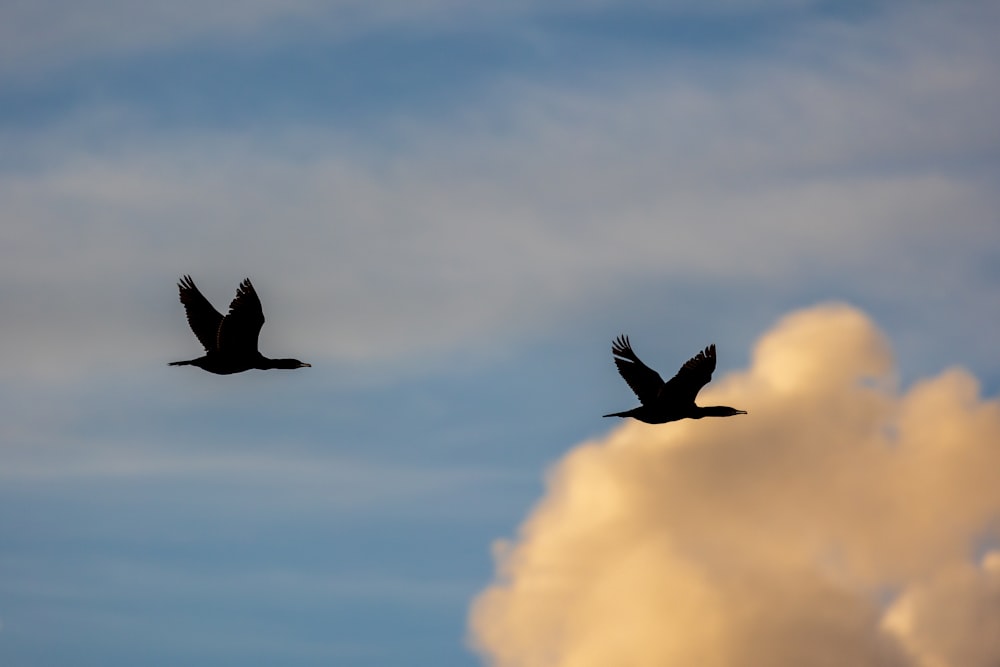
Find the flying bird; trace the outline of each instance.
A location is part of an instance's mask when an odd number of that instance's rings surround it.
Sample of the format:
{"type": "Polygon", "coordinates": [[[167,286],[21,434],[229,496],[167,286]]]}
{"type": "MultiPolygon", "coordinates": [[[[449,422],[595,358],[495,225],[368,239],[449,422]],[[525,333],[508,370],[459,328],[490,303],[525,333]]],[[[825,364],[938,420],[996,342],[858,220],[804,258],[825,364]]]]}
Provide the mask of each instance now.
{"type": "Polygon", "coordinates": [[[673,378],[665,383],[659,374],[641,361],[632,349],[628,337],[623,335],[615,339],[612,349],[614,360],[620,374],[641,402],[640,406],[627,411],[603,415],[605,417],[632,417],[648,424],[660,424],[687,418],[698,419],[711,416],[720,417],[747,414],[745,411],[726,406],[699,406],[695,404],[696,395],[710,380],[716,365],[716,349],[713,343],[685,363],[673,378]]]}
{"type": "Polygon", "coordinates": [[[180,300],[184,306],[190,327],[205,349],[206,355],[192,360],[171,362],[170,366],[192,365],[212,373],[223,375],[237,373],[252,369],[294,369],[312,366],[296,359],[268,359],[258,351],[258,336],[265,321],[260,300],[248,277],[239,286],[226,316],[221,315],[201,293],[189,275],[185,275],[178,283],[180,300]]]}

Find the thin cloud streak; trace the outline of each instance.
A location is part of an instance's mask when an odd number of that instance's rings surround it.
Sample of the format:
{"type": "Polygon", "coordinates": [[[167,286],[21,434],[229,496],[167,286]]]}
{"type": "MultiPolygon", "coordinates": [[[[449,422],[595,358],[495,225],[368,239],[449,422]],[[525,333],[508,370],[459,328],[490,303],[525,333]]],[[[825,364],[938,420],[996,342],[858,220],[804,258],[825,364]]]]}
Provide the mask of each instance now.
{"type": "Polygon", "coordinates": [[[325,569],[276,569],[254,563],[241,563],[238,569],[222,564],[205,564],[200,568],[180,567],[176,564],[116,559],[93,561],[86,559],[74,564],[70,573],[58,563],[7,557],[0,560],[0,564],[10,575],[0,586],[4,596],[28,596],[58,603],[100,599],[112,589],[127,598],[136,596],[154,598],[167,602],[195,598],[203,594],[241,604],[252,604],[267,599],[303,606],[324,606],[332,598],[364,600],[402,606],[422,606],[453,603],[469,593],[471,582],[442,579],[438,580],[416,579],[373,571],[361,571],[332,573],[325,569]]]}
{"type": "MultiPolygon", "coordinates": [[[[274,0],[193,2],[181,0],[166,6],[117,0],[42,0],[31,3],[7,3],[0,12],[0,76],[17,81],[44,75],[81,61],[131,57],[208,44],[224,44],[246,51],[270,48],[289,34],[326,40],[356,39],[372,32],[405,26],[406,30],[430,33],[460,29],[482,31],[498,23],[511,24],[551,16],[589,14],[613,8],[649,9],[643,0],[625,2],[604,0],[543,2],[535,0],[515,0],[507,2],[477,2],[466,0],[393,0],[373,3],[362,0],[274,0]]],[[[752,3],[729,0],[701,1],[677,0],[658,4],[657,11],[679,16],[743,15],[772,10],[803,9],[819,3],[814,0],[758,0],[752,3]]]]}
{"type": "Polygon", "coordinates": [[[260,452],[227,445],[217,439],[197,445],[175,443],[158,445],[148,442],[114,442],[68,437],[44,441],[10,442],[3,448],[4,464],[0,477],[11,489],[24,486],[43,487],[55,495],[87,486],[97,486],[105,493],[114,493],[116,488],[130,489],[137,483],[166,489],[181,483],[190,489],[185,503],[207,501],[216,509],[246,513],[248,498],[266,490],[264,495],[253,502],[269,511],[295,506],[349,513],[405,510],[432,505],[444,498],[456,496],[475,488],[525,481],[524,472],[472,466],[424,467],[369,461],[362,458],[320,453],[286,444],[260,452]]]}

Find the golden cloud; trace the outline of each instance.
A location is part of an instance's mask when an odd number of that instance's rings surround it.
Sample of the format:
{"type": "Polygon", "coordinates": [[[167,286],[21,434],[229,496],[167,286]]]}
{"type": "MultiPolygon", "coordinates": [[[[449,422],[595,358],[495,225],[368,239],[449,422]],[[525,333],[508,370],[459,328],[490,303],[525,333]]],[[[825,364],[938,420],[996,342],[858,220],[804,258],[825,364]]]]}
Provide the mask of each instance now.
{"type": "Polygon", "coordinates": [[[701,402],[736,405],[749,410],[748,417],[651,426],[628,421],[601,440],[580,444],[550,471],[547,494],[522,525],[516,542],[496,545],[497,580],[474,601],[470,617],[471,641],[489,663],[501,667],[728,667],[877,666],[966,667],[1000,663],[1000,646],[989,632],[934,630],[943,623],[931,602],[943,597],[996,625],[1000,623],[1000,595],[981,592],[988,583],[998,588],[996,570],[974,564],[976,546],[997,538],[1000,513],[1000,402],[981,398],[975,377],[957,368],[898,391],[889,344],[864,313],[843,304],[829,304],[790,314],[759,340],[749,371],[724,377],[705,390],[701,402]]]}

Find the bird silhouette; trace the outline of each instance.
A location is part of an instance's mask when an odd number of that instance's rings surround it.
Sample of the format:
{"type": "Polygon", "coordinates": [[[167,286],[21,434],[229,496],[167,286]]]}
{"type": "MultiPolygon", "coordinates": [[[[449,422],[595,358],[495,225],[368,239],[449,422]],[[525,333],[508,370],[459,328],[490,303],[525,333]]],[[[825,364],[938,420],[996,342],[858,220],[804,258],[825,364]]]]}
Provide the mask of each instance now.
{"type": "Polygon", "coordinates": [[[171,362],[170,366],[192,365],[212,373],[223,375],[237,373],[252,369],[293,369],[312,366],[296,359],[268,359],[258,351],[258,337],[265,320],[259,298],[249,279],[245,278],[239,287],[226,316],[222,316],[200,292],[189,275],[184,275],[178,284],[180,300],[184,306],[190,327],[205,349],[206,355],[192,360],[171,362]]]}
{"type": "Polygon", "coordinates": [[[687,418],[698,419],[711,416],[720,417],[747,414],[745,411],[726,406],[699,406],[695,404],[696,395],[710,380],[716,365],[716,351],[714,343],[710,345],[682,365],[676,375],[665,383],[659,374],[641,361],[632,349],[628,337],[623,335],[615,339],[612,349],[614,360],[620,374],[639,399],[642,405],[631,410],[603,415],[605,417],[632,417],[648,424],[660,424],[687,418]]]}

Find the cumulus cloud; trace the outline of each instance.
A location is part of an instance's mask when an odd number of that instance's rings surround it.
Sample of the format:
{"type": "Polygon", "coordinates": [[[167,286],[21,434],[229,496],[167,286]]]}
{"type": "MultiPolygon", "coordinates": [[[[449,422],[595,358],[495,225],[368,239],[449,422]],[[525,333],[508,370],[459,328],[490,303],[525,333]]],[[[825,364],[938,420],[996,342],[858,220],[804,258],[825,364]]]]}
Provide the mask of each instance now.
{"type": "Polygon", "coordinates": [[[885,619],[885,627],[901,636],[920,667],[994,667],[1000,656],[1000,552],[994,551],[987,554],[978,566],[967,563],[960,563],[944,568],[914,586],[894,604],[885,619]]]}
{"type": "Polygon", "coordinates": [[[497,580],[476,599],[469,619],[473,643],[489,662],[500,667],[631,665],[761,666],[848,665],[961,667],[995,664],[1000,658],[995,629],[1000,621],[995,554],[980,567],[969,564],[977,546],[997,537],[1000,491],[994,480],[1000,465],[1000,402],[981,398],[974,376],[955,368],[899,391],[889,342],[863,313],[845,305],[829,304],[790,314],[758,341],[749,370],[718,379],[703,395],[704,402],[737,405],[751,412],[745,419],[677,423],[656,428],[628,421],[603,439],[579,445],[551,470],[546,496],[527,518],[514,541],[496,545],[497,580]]]}

